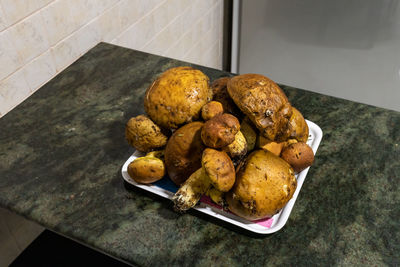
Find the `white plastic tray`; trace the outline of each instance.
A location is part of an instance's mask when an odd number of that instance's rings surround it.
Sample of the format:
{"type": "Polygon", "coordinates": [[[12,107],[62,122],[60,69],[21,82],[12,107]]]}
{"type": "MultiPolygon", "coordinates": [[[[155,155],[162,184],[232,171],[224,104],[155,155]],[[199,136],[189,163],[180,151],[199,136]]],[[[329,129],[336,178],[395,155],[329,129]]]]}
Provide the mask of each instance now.
{"type": "MultiPolygon", "coordinates": [[[[261,234],[269,234],[280,230],[286,223],[308,172],[310,166],[296,175],[297,181],[297,188],[291,200],[285,205],[280,212],[276,214],[271,218],[254,221],[249,221],[227,211],[222,210],[219,206],[210,202],[205,196],[194,208],[199,211],[250,231],[261,234]]],[[[128,165],[136,158],[143,155],[140,152],[136,151],[126,161],[122,168],[122,175],[125,181],[135,186],[168,199],[171,199],[174,194],[174,186],[171,180],[167,177],[153,184],[147,185],[137,183],[131,178],[127,172],[128,165]]],[[[309,137],[307,143],[312,149],[315,155],[323,134],[320,127],[311,121],[306,120],[309,127],[309,137]]]]}

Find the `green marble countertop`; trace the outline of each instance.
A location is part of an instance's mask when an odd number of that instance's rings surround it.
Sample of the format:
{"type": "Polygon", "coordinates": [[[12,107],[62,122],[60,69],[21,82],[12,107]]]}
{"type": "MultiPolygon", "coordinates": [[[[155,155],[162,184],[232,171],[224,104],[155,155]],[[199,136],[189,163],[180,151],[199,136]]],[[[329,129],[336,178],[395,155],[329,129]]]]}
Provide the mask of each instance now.
{"type": "MultiPolygon", "coordinates": [[[[169,201],[124,184],[120,171],[123,164],[133,151],[124,140],[124,125],[130,117],[143,113],[143,95],[150,82],[168,68],[188,64],[183,62],[102,43],[95,47],[45,85],[16,108],[0,119],[0,205],[48,228],[134,265],[208,265],[213,264],[226,266],[255,265],[400,265],[400,113],[289,87],[282,86],[293,105],[301,111],[306,118],[318,124],[324,133],[314,164],[309,171],[285,228],[271,235],[255,235],[195,211],[181,215],[174,212],[169,201]]],[[[230,74],[217,70],[197,66],[213,80],[230,74]]]]}

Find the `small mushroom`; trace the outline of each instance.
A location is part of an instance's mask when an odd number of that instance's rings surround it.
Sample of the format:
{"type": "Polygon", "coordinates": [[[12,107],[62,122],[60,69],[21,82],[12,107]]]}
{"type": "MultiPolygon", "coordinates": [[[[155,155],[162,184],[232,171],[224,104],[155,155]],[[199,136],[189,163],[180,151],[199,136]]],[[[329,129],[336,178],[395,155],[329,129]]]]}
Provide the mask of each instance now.
{"type": "Polygon", "coordinates": [[[223,151],[227,152],[228,155],[233,159],[239,159],[246,155],[247,151],[248,151],[247,146],[246,138],[245,137],[241,131],[238,131],[235,136],[235,137],[234,141],[230,144],[222,148],[223,151]]]}
{"type": "Polygon", "coordinates": [[[129,144],[138,150],[144,152],[148,152],[154,149],[160,148],[166,145],[168,137],[164,134],[162,129],[157,125],[149,118],[145,115],[141,115],[132,118],[126,123],[125,133],[125,137],[129,144]]]}
{"type": "Polygon", "coordinates": [[[132,179],[139,183],[147,184],[155,182],[163,178],[166,172],[164,163],[162,159],[160,159],[164,156],[164,151],[154,151],[150,152],[143,157],[137,158],[128,165],[128,173],[132,179]]]}
{"type": "Polygon", "coordinates": [[[222,192],[226,192],[230,190],[234,184],[235,180],[235,169],[231,160],[225,152],[207,148],[203,151],[202,160],[202,167],[193,173],[183,184],[175,194],[172,199],[174,203],[174,208],[179,211],[185,211],[195,206],[198,201],[200,200],[201,196],[207,192],[211,186],[222,192]]]}
{"type": "Polygon", "coordinates": [[[204,144],[209,147],[214,148],[221,148],[228,145],[234,141],[236,133],[240,130],[240,125],[238,119],[232,115],[228,114],[222,114],[214,117],[206,122],[205,123],[201,132],[201,137],[204,144]]]}
{"type": "Polygon", "coordinates": [[[206,121],[212,118],[217,115],[223,114],[224,110],[222,105],[220,102],[216,101],[211,101],[202,107],[202,118],[206,121]]]}
{"type": "Polygon", "coordinates": [[[312,164],[314,160],[314,155],[312,149],[306,143],[302,142],[296,142],[298,143],[293,143],[289,145],[284,148],[281,154],[281,158],[283,159],[291,165],[295,172],[299,172],[312,165],[312,164]]]}

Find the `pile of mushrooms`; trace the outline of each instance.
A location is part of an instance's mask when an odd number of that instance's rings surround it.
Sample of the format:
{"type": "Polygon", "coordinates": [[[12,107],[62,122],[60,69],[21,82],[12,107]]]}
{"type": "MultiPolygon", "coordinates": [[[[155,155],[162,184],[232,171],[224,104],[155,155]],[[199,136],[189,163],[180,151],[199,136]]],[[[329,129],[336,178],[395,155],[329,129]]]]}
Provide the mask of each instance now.
{"type": "Polygon", "coordinates": [[[276,83],[264,76],[257,74],[247,74],[217,79],[210,86],[208,77],[199,70],[188,67],[177,67],[165,71],[150,85],[145,94],[144,105],[147,115],[140,115],[129,120],[126,126],[126,138],[129,144],[138,150],[147,153],[145,157],[140,157],[131,162],[128,167],[128,173],[138,183],[153,183],[167,175],[179,188],[172,199],[176,210],[185,211],[195,206],[203,195],[207,195],[216,203],[244,218],[252,220],[270,217],[277,213],[292,197],[297,185],[295,174],[313,164],[314,156],[312,150],[306,143],[309,134],[307,125],[301,113],[291,105],[286,96],[276,83]]]}

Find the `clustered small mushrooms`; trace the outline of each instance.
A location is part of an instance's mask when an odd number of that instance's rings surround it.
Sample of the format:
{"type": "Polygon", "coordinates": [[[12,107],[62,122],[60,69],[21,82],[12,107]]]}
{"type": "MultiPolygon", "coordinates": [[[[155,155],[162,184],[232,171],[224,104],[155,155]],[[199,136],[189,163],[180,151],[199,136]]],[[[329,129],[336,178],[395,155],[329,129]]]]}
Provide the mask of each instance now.
{"type": "Polygon", "coordinates": [[[215,80],[209,86],[209,78],[202,71],[189,67],[176,67],[165,71],[150,85],[145,94],[144,105],[147,115],[140,115],[129,120],[126,126],[126,138],[129,144],[141,152],[148,152],[146,156],[135,159],[128,165],[128,173],[138,183],[153,183],[167,175],[179,188],[173,197],[174,208],[178,211],[185,211],[195,206],[203,195],[208,195],[214,202],[247,219],[254,220],[274,216],[292,197],[297,185],[295,174],[310,166],[314,160],[313,151],[306,143],[310,132],[302,114],[293,107],[280,87],[267,77],[257,74],[245,74],[232,77],[223,77],[215,80]]]}

